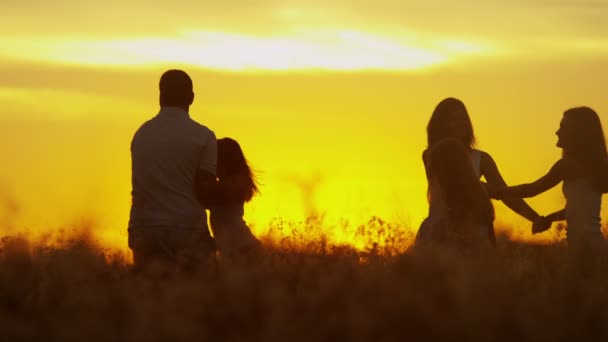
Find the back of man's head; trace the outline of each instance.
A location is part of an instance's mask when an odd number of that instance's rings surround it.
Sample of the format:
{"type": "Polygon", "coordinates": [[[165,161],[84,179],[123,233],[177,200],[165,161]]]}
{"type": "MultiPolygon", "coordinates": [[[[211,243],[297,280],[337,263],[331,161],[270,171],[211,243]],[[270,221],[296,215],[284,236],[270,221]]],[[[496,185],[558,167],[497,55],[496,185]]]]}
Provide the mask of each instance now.
{"type": "Polygon", "coordinates": [[[194,97],[192,81],[188,74],[181,70],[168,70],[161,76],[159,84],[160,96],[160,103],[161,107],[169,106],[184,107],[188,107],[192,104],[194,97]]]}

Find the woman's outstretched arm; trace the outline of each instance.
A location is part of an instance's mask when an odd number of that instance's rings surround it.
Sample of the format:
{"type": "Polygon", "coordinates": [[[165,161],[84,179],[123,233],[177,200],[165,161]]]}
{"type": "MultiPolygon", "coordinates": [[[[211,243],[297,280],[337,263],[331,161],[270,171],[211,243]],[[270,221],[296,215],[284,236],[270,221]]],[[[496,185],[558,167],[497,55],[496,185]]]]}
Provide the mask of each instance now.
{"type": "Polygon", "coordinates": [[[566,210],[564,209],[562,209],[546,216],[546,219],[552,222],[566,220],[566,210]]]}
{"type": "MultiPolygon", "coordinates": [[[[486,180],[488,185],[488,189],[503,189],[507,187],[507,185],[500,173],[493,159],[489,154],[482,152],[481,159],[481,171],[486,180]]],[[[532,222],[537,221],[541,216],[525,202],[521,197],[510,196],[506,196],[501,199],[504,204],[516,213],[532,222]]],[[[492,195],[491,190],[490,193],[492,195]]]]}
{"type": "Polygon", "coordinates": [[[502,198],[513,196],[523,198],[533,197],[552,188],[563,181],[565,173],[563,159],[561,159],[552,166],[548,173],[536,181],[535,182],[513,186],[500,190],[497,194],[502,198]]]}

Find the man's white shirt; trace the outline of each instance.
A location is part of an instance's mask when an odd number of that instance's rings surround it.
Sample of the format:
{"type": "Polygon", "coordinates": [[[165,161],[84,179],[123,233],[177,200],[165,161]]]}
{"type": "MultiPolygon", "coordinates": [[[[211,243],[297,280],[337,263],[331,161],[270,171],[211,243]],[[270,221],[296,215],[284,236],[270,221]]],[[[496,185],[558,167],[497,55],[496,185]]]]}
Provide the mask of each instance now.
{"type": "Polygon", "coordinates": [[[132,168],[132,203],[130,215],[129,228],[141,228],[157,226],[192,228],[207,227],[206,213],[196,194],[196,174],[199,169],[215,175],[217,159],[217,144],[214,132],[193,120],[185,110],[175,107],[162,107],[157,116],[143,124],[135,134],[131,144],[132,168]]]}

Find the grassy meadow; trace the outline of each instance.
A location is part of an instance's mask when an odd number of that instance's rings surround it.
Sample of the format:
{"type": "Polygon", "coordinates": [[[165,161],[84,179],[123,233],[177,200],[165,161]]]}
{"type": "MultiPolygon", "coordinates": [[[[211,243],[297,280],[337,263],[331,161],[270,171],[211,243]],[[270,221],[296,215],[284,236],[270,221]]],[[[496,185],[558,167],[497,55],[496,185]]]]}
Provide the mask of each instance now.
{"type": "Polygon", "coordinates": [[[409,247],[412,236],[390,234],[391,227],[379,220],[371,220],[367,230],[363,225],[358,233],[369,236],[369,245],[362,250],[328,244],[323,238],[307,239],[307,228],[281,240],[264,239],[266,248],[260,255],[228,259],[217,255],[217,261],[189,274],[161,268],[138,274],[132,272],[129,255],[100,247],[86,230],[35,240],[22,236],[4,237],[0,245],[0,327],[4,341],[42,340],[47,341],[184,341],[382,341],[405,340],[522,341],[603,340],[608,336],[608,253],[594,256],[592,260],[575,258],[563,244],[534,245],[512,242],[502,235],[496,250],[414,249],[409,247]]]}

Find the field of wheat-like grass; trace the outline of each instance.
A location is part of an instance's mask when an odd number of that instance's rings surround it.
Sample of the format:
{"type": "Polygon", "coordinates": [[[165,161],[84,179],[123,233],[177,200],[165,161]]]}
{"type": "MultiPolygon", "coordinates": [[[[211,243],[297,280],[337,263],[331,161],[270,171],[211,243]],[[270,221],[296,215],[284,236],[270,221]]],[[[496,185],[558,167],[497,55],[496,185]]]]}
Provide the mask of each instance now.
{"type": "Polygon", "coordinates": [[[605,340],[608,336],[608,253],[583,259],[574,257],[563,245],[530,245],[501,240],[496,250],[431,249],[398,251],[389,244],[371,245],[364,250],[332,245],[321,240],[307,242],[302,238],[269,243],[262,254],[238,259],[218,258],[216,262],[190,274],[157,269],[145,274],[135,274],[126,256],[100,247],[87,234],[65,238],[51,245],[21,237],[4,237],[0,245],[0,318],[1,340],[88,341],[384,341],[404,340],[521,341],[605,340]]]}

